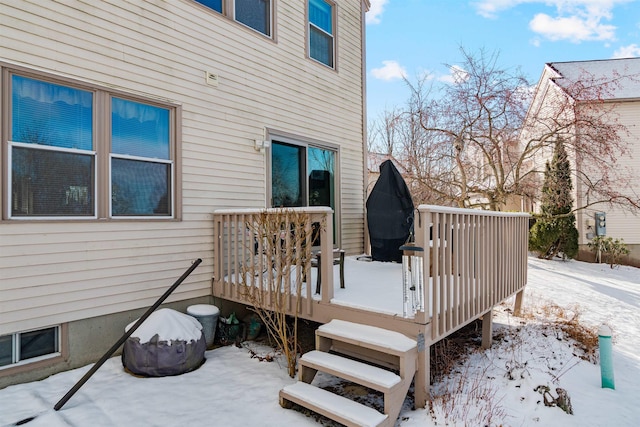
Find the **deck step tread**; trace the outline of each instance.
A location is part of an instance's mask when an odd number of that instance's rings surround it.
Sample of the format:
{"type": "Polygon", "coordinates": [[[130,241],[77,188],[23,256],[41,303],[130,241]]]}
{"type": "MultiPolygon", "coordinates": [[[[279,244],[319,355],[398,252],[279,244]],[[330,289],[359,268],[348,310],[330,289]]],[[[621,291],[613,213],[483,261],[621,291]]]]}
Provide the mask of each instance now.
{"type": "Polygon", "coordinates": [[[344,424],[359,426],[378,426],[386,420],[388,416],[370,408],[346,398],[306,383],[300,381],[283,388],[280,392],[280,397],[293,402],[324,415],[344,424]]]}
{"type": "Polygon", "coordinates": [[[398,332],[388,330],[372,326],[334,319],[327,323],[322,325],[317,329],[316,334],[322,336],[335,339],[340,339],[353,341],[363,346],[370,346],[385,349],[399,353],[404,353],[412,350],[418,346],[416,341],[398,332]]]}
{"type": "Polygon", "coordinates": [[[300,359],[301,365],[310,367],[373,388],[380,391],[384,391],[389,390],[401,382],[401,377],[393,372],[351,359],[317,350],[306,352],[300,359]]]}

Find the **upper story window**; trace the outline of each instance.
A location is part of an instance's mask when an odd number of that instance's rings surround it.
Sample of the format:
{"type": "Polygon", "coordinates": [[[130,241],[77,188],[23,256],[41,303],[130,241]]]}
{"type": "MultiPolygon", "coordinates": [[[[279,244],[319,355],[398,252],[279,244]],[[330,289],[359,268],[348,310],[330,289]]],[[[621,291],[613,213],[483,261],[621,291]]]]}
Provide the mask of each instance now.
{"type": "Polygon", "coordinates": [[[269,37],[273,37],[272,31],[273,17],[273,0],[195,0],[195,1],[232,19],[248,27],[269,37]]]}
{"type": "Polygon", "coordinates": [[[202,4],[218,12],[222,13],[223,11],[222,5],[223,1],[224,0],[196,0],[197,2],[202,4]]]}
{"type": "Polygon", "coordinates": [[[234,0],[234,16],[235,20],[249,27],[270,37],[271,37],[271,0],[234,0]]]}
{"type": "Polygon", "coordinates": [[[334,21],[334,5],[326,0],[308,0],[308,11],[309,25],[308,32],[309,56],[314,59],[334,69],[335,58],[334,21]]]}
{"type": "Polygon", "coordinates": [[[89,90],[12,74],[11,78],[10,131],[8,144],[7,178],[9,190],[6,199],[9,218],[78,218],[121,217],[173,217],[175,210],[174,194],[176,141],[173,135],[176,108],[121,98],[100,90],[89,90]],[[95,107],[99,105],[109,105],[108,110],[95,107]],[[96,129],[107,129],[107,132],[97,132],[96,129]],[[111,101],[106,103],[95,98],[111,101]]]}

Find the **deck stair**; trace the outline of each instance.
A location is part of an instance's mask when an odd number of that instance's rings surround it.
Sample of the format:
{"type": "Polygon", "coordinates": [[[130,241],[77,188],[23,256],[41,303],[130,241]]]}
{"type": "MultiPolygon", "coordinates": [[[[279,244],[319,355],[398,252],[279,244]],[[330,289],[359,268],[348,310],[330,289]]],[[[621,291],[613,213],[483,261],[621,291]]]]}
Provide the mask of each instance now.
{"type": "Polygon", "coordinates": [[[295,403],[348,426],[372,426],[389,427],[395,424],[416,371],[417,351],[416,341],[400,333],[376,327],[339,320],[333,320],[316,329],[316,350],[304,354],[299,361],[299,378],[297,383],[287,386],[280,391],[280,404],[286,408],[295,403]],[[319,388],[312,384],[315,374],[320,371],[384,393],[384,414],[347,398],[319,388]]]}

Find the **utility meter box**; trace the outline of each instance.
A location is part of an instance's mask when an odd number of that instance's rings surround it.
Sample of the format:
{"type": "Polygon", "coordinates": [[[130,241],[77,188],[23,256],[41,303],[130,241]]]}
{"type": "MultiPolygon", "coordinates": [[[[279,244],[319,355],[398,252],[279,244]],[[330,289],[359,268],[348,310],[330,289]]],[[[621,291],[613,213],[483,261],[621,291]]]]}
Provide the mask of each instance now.
{"type": "Polygon", "coordinates": [[[595,215],[595,226],[596,236],[605,236],[606,234],[606,213],[604,212],[596,212],[595,215]]]}

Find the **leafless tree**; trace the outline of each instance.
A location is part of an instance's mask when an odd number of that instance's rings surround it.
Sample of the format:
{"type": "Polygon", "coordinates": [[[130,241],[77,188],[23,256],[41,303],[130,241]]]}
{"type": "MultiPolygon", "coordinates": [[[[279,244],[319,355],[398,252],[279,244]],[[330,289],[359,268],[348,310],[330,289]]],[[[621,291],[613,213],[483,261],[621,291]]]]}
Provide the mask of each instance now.
{"type": "Polygon", "coordinates": [[[584,73],[577,81],[564,83],[558,96],[534,113],[529,112],[534,87],[519,70],[501,68],[498,63],[499,55],[481,50],[473,55],[461,48],[462,60],[460,65],[450,65],[452,82],[437,84],[428,75],[413,83],[406,81],[412,93],[403,110],[394,112],[393,119],[377,124],[383,128],[392,122],[394,131],[384,133],[394,139],[386,142],[406,169],[405,175],[417,203],[433,203],[463,207],[478,207],[494,210],[512,209],[511,201],[524,199],[537,201],[546,162],[537,160],[551,156],[555,142],[562,139],[573,157],[576,185],[587,193],[588,204],[603,202],[619,203],[632,208],[638,208],[640,198],[621,188],[631,181],[629,172],[615,167],[617,158],[627,152],[623,137],[627,129],[616,120],[615,104],[605,102],[620,82],[621,73],[608,80],[584,73]]]}
{"type": "Polygon", "coordinates": [[[377,119],[369,123],[368,136],[368,148],[369,152],[374,152],[389,156],[394,156],[394,150],[399,150],[396,146],[396,130],[401,120],[401,111],[395,109],[390,111],[386,111],[377,119]]]}
{"type": "MultiPolygon", "coordinates": [[[[562,140],[570,156],[573,167],[576,186],[581,193],[581,206],[576,206],[576,210],[602,203],[614,205],[633,211],[640,209],[640,196],[634,186],[632,171],[618,164],[618,159],[630,155],[626,137],[630,131],[619,121],[619,115],[616,109],[619,104],[607,101],[614,98],[614,93],[626,82],[638,81],[640,76],[629,74],[624,70],[615,70],[608,76],[598,76],[583,70],[578,76],[553,86],[556,93],[545,98],[544,104],[531,106],[536,109],[530,113],[521,133],[521,154],[517,168],[517,177],[528,177],[539,171],[530,165],[541,165],[536,159],[543,152],[547,158],[552,144],[562,140]]],[[[536,184],[538,179],[529,180],[536,184]]]]}

